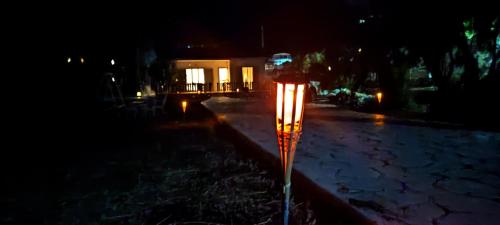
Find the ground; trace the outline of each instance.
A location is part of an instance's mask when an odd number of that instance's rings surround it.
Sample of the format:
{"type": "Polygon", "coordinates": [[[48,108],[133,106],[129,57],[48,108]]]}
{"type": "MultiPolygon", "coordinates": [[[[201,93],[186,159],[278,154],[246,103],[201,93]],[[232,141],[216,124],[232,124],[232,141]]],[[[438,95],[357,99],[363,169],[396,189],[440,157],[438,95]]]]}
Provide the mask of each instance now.
{"type": "MultiPolygon", "coordinates": [[[[152,118],[139,113],[136,118],[128,117],[119,118],[109,115],[92,122],[87,122],[86,129],[81,128],[84,123],[75,124],[76,119],[70,120],[77,129],[64,131],[70,140],[63,141],[63,151],[43,154],[44,151],[50,152],[50,148],[40,149],[40,158],[36,164],[25,163],[23,171],[10,168],[8,172],[8,191],[2,192],[2,204],[8,208],[0,213],[1,224],[207,224],[280,224],[281,208],[280,184],[277,173],[270,167],[240,155],[231,140],[226,140],[217,133],[215,120],[200,104],[189,104],[186,115],[182,115],[180,108],[170,107],[164,115],[152,118]]],[[[314,214],[303,202],[295,200],[293,210],[294,224],[316,224],[314,214]]]]}
{"type": "MultiPolygon", "coordinates": [[[[414,225],[439,224],[497,224],[500,219],[500,145],[500,133],[463,129],[457,125],[425,121],[400,119],[379,114],[369,114],[340,109],[328,104],[307,104],[305,110],[303,134],[295,157],[294,168],[325,190],[378,224],[410,224],[414,225]]],[[[203,104],[217,115],[218,119],[226,123],[268,152],[279,158],[273,124],[273,102],[269,99],[252,100],[220,97],[207,100],[203,104]]]]}

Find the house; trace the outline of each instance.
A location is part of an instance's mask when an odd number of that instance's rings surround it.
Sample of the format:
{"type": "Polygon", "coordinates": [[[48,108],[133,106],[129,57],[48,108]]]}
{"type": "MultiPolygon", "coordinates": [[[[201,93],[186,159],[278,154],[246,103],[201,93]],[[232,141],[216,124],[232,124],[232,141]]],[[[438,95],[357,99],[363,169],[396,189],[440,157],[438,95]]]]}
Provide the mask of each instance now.
{"type": "Polygon", "coordinates": [[[184,92],[231,92],[247,90],[252,91],[261,90],[265,87],[264,83],[266,83],[271,79],[267,77],[265,70],[266,57],[237,57],[233,58],[204,58],[190,59],[188,58],[172,60],[170,63],[171,69],[176,76],[174,81],[176,90],[184,92]]]}

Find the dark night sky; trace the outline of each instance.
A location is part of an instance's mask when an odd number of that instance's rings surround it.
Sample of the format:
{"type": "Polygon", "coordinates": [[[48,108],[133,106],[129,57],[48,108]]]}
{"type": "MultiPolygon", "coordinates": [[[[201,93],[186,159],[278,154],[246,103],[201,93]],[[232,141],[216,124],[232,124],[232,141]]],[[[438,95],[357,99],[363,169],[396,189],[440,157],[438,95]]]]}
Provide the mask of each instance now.
{"type": "Polygon", "coordinates": [[[260,24],[264,25],[265,31],[266,46],[276,51],[296,51],[315,50],[335,45],[344,45],[358,37],[352,31],[360,15],[381,14],[392,19],[394,23],[403,23],[403,19],[417,21],[422,19],[447,17],[451,14],[477,14],[476,8],[493,10],[491,1],[486,4],[481,1],[471,1],[465,4],[454,0],[453,5],[447,5],[445,0],[437,4],[431,0],[411,1],[385,0],[380,1],[370,0],[345,0],[279,1],[266,1],[262,0],[248,1],[221,0],[196,2],[192,1],[166,2],[153,4],[137,3],[102,4],[90,3],[70,3],[54,6],[49,10],[36,12],[42,20],[37,22],[37,16],[32,17],[36,25],[30,33],[34,33],[38,40],[41,36],[47,37],[47,41],[58,47],[60,54],[89,54],[116,55],[129,54],[137,47],[155,47],[160,51],[167,52],[173,48],[190,44],[215,44],[232,47],[258,48],[260,43],[260,24]]]}

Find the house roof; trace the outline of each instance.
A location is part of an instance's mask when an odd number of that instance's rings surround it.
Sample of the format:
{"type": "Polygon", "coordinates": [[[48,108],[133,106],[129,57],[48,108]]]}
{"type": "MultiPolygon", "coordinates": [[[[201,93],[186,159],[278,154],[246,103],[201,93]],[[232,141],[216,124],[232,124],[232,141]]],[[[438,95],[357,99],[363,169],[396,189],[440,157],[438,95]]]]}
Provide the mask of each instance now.
{"type": "Polygon", "coordinates": [[[259,48],[252,48],[238,47],[238,48],[222,46],[213,47],[213,46],[208,47],[194,46],[189,48],[186,46],[182,48],[178,47],[174,55],[174,58],[179,59],[222,59],[250,57],[271,57],[265,51],[259,48]]]}

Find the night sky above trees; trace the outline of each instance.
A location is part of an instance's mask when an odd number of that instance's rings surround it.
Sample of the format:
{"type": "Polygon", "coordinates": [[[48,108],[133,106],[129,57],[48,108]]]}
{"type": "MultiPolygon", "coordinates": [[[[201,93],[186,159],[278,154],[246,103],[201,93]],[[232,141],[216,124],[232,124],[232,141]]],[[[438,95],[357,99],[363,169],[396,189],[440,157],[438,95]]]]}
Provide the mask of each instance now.
{"type": "MultiPolygon", "coordinates": [[[[143,4],[135,5],[127,4],[123,5],[73,4],[56,11],[53,18],[48,19],[49,28],[59,43],[79,49],[99,49],[103,51],[114,51],[146,45],[154,45],[166,51],[191,42],[214,42],[233,46],[246,45],[259,46],[260,25],[264,25],[267,47],[286,50],[312,50],[346,43],[359,38],[355,32],[358,19],[362,16],[376,15],[381,16],[383,32],[379,33],[389,42],[414,38],[414,32],[420,32],[419,28],[432,24],[438,25],[442,20],[454,20],[457,16],[495,14],[492,1],[487,2],[475,1],[462,2],[454,1],[452,6],[434,1],[376,1],[362,0],[293,2],[295,1],[231,1],[226,0],[214,2],[207,1],[195,2],[168,2],[151,5],[143,4]]],[[[429,37],[433,33],[446,31],[441,27],[423,31],[429,37]]]]}

